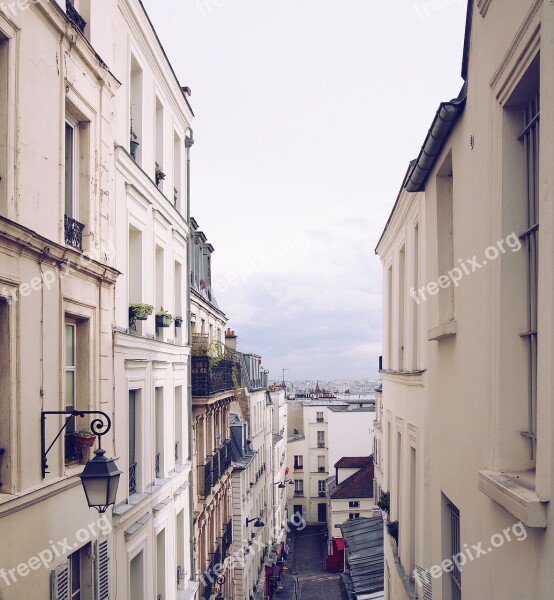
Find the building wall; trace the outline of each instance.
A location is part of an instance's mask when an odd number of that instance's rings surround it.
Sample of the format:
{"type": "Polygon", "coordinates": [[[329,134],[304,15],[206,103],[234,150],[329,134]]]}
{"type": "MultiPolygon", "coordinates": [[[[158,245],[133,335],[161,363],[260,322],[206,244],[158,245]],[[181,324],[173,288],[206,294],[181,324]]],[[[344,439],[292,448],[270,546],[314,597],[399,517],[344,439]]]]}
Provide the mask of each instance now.
{"type": "MultiPolygon", "coordinates": [[[[401,367],[398,278],[388,287],[388,266],[402,263],[393,249],[388,263],[385,259],[385,315],[392,305],[392,332],[385,326],[383,356],[383,483],[391,492],[391,517],[400,519],[400,564],[406,565],[405,532],[402,499],[407,481],[394,482],[398,451],[386,441],[405,432],[414,437],[406,427],[410,423],[418,427],[415,438],[424,455],[422,476],[425,484],[419,541],[421,552],[415,560],[428,570],[452,556],[451,515],[459,511],[460,549],[481,543],[487,555],[467,559],[461,578],[462,597],[548,597],[552,545],[551,518],[545,507],[552,493],[551,460],[552,321],[552,212],[548,208],[554,157],[551,140],[554,111],[549,99],[552,93],[554,52],[551,33],[554,26],[554,6],[538,2],[512,2],[474,3],[468,67],[468,97],[465,109],[445,144],[427,180],[420,220],[427,226],[421,251],[426,276],[421,285],[436,281],[443,272],[444,248],[455,262],[471,256],[481,264],[445,293],[437,290],[420,303],[427,321],[425,347],[427,372],[418,385],[402,392],[400,381],[415,377],[390,373],[401,367]],[[527,330],[526,255],[527,236],[525,152],[520,136],[524,128],[523,103],[537,91],[541,95],[538,194],[540,228],[537,324],[538,338],[536,424],[529,423],[528,382],[527,330]],[[450,200],[453,205],[452,236],[444,238],[443,208],[450,200]],[[423,429],[414,419],[413,408],[423,403],[423,429]],[[536,454],[532,456],[532,437],[520,435],[530,429],[537,438],[536,454]],[[392,303],[388,301],[387,290],[393,289],[392,303]]],[[[452,598],[451,575],[436,568],[432,580],[433,598],[452,598]]],[[[398,204],[385,237],[395,240],[394,227],[408,202],[406,197],[398,204]]],[[[394,545],[385,543],[387,571],[394,581],[394,545]]],[[[406,597],[392,581],[390,597],[406,597]]],[[[404,335],[409,335],[409,320],[405,322],[404,335]]],[[[399,463],[406,465],[405,451],[399,463]]]]}
{"type": "MultiPolygon", "coordinates": [[[[110,534],[111,522],[107,518],[98,526],[99,514],[89,508],[78,476],[84,467],[65,454],[65,435],[53,444],[47,458],[48,468],[43,479],[41,467],[41,411],[66,411],[70,388],[65,372],[70,361],[67,349],[66,322],[75,325],[75,406],[82,410],[101,410],[113,415],[112,319],[117,272],[113,267],[114,228],[105,217],[114,205],[113,130],[114,97],[119,86],[81,36],[67,21],[64,10],[55,4],[43,3],[24,9],[0,13],[0,171],[0,379],[0,446],[4,451],[0,459],[0,529],[3,542],[0,552],[0,564],[12,572],[1,570],[0,596],[8,600],[25,597],[49,597],[52,571],[66,566],[69,553],[89,553],[83,575],[91,589],[97,588],[95,578],[99,560],[93,556],[100,539],[110,534]],[[65,231],[65,117],[74,117],[81,152],[74,154],[74,179],[75,220],[84,225],[81,249],[71,245],[65,231]],[[47,548],[44,562],[31,559],[47,548]],[[71,547],[56,545],[66,539],[71,547]]],[[[61,415],[47,415],[44,446],[49,447],[66,421],[61,415]]],[[[101,440],[108,456],[115,456],[114,428],[101,440]]],[[[69,421],[68,430],[89,428],[90,416],[69,421]]],[[[113,557],[113,541],[108,537],[108,554],[113,557]]]]}
{"type": "Polygon", "coordinates": [[[330,504],[330,517],[328,525],[328,539],[330,543],[332,537],[337,538],[342,537],[342,532],[338,526],[348,519],[350,514],[355,513],[359,513],[360,518],[365,517],[369,518],[374,516],[375,503],[373,498],[353,498],[345,500],[339,499],[330,499],[329,506],[330,504]],[[359,507],[349,507],[350,502],[359,502],[359,507]]]}

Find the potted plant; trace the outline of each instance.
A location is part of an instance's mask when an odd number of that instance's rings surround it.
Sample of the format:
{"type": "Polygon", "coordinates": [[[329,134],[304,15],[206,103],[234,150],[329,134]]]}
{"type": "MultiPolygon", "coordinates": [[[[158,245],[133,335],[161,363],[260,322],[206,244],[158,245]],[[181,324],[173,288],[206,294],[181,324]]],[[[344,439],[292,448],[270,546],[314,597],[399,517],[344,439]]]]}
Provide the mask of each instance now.
{"type": "Polygon", "coordinates": [[[183,319],[183,317],[179,316],[175,316],[174,319],[174,323],[176,328],[181,328],[183,319]]]}
{"type": "Polygon", "coordinates": [[[155,177],[156,185],[159,185],[161,181],[165,180],[166,175],[160,167],[156,165],[155,172],[155,177]]]}
{"type": "Polygon", "coordinates": [[[97,436],[88,429],[84,429],[73,432],[73,441],[76,448],[82,449],[89,448],[93,446],[96,440],[97,436]]]}
{"type": "Polygon", "coordinates": [[[399,529],[399,523],[396,519],[396,521],[392,521],[387,523],[387,530],[389,534],[395,541],[398,545],[399,529]]]}
{"type": "Polygon", "coordinates": [[[154,309],[153,305],[141,303],[130,303],[129,306],[129,323],[131,327],[134,326],[137,320],[146,320],[149,315],[151,315],[154,309]]]}
{"type": "Polygon", "coordinates": [[[160,310],[156,312],[156,327],[169,327],[173,320],[173,316],[167,311],[162,307],[160,307],[160,310]]]}
{"type": "Polygon", "coordinates": [[[388,514],[390,510],[390,494],[389,492],[385,492],[381,491],[380,498],[377,504],[378,507],[384,512],[388,514]]]}

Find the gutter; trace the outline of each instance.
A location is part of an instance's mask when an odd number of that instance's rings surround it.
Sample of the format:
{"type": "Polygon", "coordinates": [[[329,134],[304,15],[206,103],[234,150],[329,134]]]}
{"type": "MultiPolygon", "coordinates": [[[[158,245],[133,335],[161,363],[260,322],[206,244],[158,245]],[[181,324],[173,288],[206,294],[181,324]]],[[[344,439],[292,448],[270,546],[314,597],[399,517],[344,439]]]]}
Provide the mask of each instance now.
{"type": "Polygon", "coordinates": [[[415,164],[408,176],[404,187],[409,192],[420,192],[424,191],[426,181],[437,159],[453,129],[458,119],[461,115],[464,109],[467,97],[467,83],[464,84],[458,97],[448,102],[441,103],[430,128],[415,164]]]}

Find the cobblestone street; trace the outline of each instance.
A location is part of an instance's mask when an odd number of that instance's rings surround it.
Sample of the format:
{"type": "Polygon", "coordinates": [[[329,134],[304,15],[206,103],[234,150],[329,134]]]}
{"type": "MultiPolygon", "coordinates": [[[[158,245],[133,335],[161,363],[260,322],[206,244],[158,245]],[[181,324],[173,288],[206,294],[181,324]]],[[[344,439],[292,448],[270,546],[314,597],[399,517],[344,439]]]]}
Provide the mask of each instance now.
{"type": "Polygon", "coordinates": [[[324,568],[326,551],[325,529],[317,527],[307,527],[302,531],[292,531],[289,538],[290,552],[288,562],[289,570],[285,578],[283,591],[278,595],[279,600],[340,600],[339,573],[327,573],[324,568]]]}

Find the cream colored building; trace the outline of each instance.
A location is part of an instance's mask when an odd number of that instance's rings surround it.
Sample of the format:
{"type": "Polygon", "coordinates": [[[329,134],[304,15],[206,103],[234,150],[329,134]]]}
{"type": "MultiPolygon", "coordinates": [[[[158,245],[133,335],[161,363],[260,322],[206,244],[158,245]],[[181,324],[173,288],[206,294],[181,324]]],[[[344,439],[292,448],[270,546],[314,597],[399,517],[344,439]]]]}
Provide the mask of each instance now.
{"type": "MultiPolygon", "coordinates": [[[[112,418],[114,413],[114,371],[112,359],[112,331],[115,284],[119,275],[114,256],[115,224],[108,217],[115,208],[114,141],[114,98],[121,84],[89,45],[90,25],[76,24],[66,12],[66,2],[31,3],[0,12],[0,480],[0,596],[4,600],[28,598],[67,598],[67,586],[96,599],[112,597],[115,553],[110,520],[88,507],[79,478],[88,455],[76,447],[71,432],[90,426],[90,417],[69,419],[66,429],[55,440],[67,417],[54,414],[46,415],[44,449],[52,444],[45,463],[41,466],[41,411],[103,411],[112,418]]],[[[101,441],[109,456],[118,455],[120,448],[113,441],[118,429],[114,427],[101,441]]]]}
{"type": "Polygon", "coordinates": [[[382,487],[391,493],[391,518],[399,520],[398,562],[389,536],[385,536],[387,598],[408,598],[414,584],[420,597],[449,599],[472,598],[551,598],[554,561],[553,523],[548,507],[552,491],[552,353],[553,212],[551,208],[553,165],[554,5],[540,1],[477,0],[470,2],[462,73],[466,83],[458,99],[442,104],[418,159],[411,167],[377,250],[385,266],[382,440],[382,487]],[[401,581],[415,563],[425,570],[411,585],[401,581]],[[414,224],[403,217],[413,211],[418,221],[419,251],[414,257],[414,224]],[[415,305],[421,312],[416,337],[410,317],[415,305]],[[423,338],[416,361],[410,351],[410,340],[423,338]],[[410,499],[415,488],[415,508],[410,499]],[[409,267],[418,262],[421,271],[409,267]]]}
{"type": "Polygon", "coordinates": [[[287,401],[287,459],[288,477],[294,481],[294,486],[287,487],[289,517],[296,513],[301,514],[308,524],[328,523],[327,496],[327,482],[334,463],[343,456],[369,455],[373,446],[372,435],[374,416],[373,408],[359,407],[360,402],[350,403],[345,400],[339,400],[327,392],[318,392],[309,397],[301,397],[287,401]]]}
{"type": "Polygon", "coordinates": [[[114,210],[109,219],[116,227],[116,266],[122,274],[117,284],[114,336],[115,391],[116,395],[115,418],[118,430],[117,450],[123,474],[113,515],[117,570],[115,582],[118,594],[136,600],[161,597],[168,600],[194,597],[198,586],[193,569],[191,541],[191,410],[189,386],[188,277],[188,201],[187,158],[192,139],[192,111],[143,7],[138,0],[89,4],[90,22],[100,33],[97,47],[122,84],[116,103],[117,126],[115,138],[116,181],[114,210]],[[152,305],[154,313],[142,320],[131,319],[130,305],[137,303],[152,305]],[[162,307],[174,316],[184,317],[181,326],[177,322],[163,323],[156,315],[162,307]]]}

